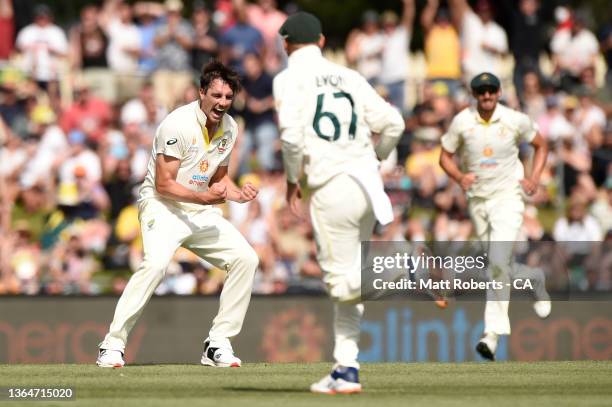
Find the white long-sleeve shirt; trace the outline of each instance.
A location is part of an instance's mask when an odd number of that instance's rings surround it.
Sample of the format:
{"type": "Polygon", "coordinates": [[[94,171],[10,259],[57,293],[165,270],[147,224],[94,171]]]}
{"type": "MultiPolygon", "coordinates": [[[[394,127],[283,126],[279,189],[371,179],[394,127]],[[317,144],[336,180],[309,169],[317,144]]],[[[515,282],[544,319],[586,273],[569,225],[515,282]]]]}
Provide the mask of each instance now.
{"type": "Polygon", "coordinates": [[[318,46],[308,45],[295,51],[290,55],[287,68],[274,78],[274,96],[279,119],[284,163],[288,181],[294,183],[298,180],[303,163],[309,186],[313,188],[320,187],[335,176],[344,173],[351,175],[363,185],[372,200],[376,212],[377,203],[385,199],[382,183],[378,170],[378,158],[385,159],[396,145],[404,129],[404,121],[399,112],[382,98],[376,92],[358,72],[324,59],[318,46]],[[371,139],[371,133],[380,133],[381,141],[375,149],[371,139]]]}
{"type": "MultiPolygon", "coordinates": [[[[301,168],[301,159],[303,154],[309,187],[319,187],[336,175],[350,170],[367,162],[378,163],[371,139],[371,132],[378,133],[384,138],[392,138],[398,141],[404,129],[404,122],[399,112],[380,97],[361,75],[355,71],[326,60],[318,47],[312,45],[297,50],[289,57],[288,67],[274,78],[274,97],[278,113],[287,177],[290,182],[296,182],[301,168]]],[[[391,152],[386,150],[384,158],[391,152]]]]}

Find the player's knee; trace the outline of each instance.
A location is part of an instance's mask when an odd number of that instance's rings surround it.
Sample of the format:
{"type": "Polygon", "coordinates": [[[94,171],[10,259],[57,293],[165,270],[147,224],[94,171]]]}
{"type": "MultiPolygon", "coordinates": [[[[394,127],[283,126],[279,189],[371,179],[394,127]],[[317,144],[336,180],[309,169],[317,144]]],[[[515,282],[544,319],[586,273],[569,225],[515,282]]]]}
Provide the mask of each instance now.
{"type": "Polygon", "coordinates": [[[162,262],[157,261],[153,261],[150,259],[146,259],[142,262],[138,271],[157,278],[163,278],[166,272],[167,268],[167,264],[162,262]]]}
{"type": "Polygon", "coordinates": [[[246,269],[255,271],[258,266],[259,262],[259,258],[257,254],[254,249],[249,246],[241,250],[238,261],[243,264],[246,269]]]}

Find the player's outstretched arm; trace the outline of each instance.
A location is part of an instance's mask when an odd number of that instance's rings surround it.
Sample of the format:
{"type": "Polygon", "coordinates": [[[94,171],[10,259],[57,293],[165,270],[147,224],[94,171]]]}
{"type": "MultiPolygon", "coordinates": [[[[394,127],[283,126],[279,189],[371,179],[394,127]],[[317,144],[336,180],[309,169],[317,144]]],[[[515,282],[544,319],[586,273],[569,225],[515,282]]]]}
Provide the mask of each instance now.
{"type": "Polygon", "coordinates": [[[227,199],[227,191],[223,188],[212,188],[205,192],[198,192],[190,190],[177,182],[176,179],[180,164],[180,160],[174,157],[158,153],[156,161],[156,170],[155,183],[156,191],[161,195],[166,198],[172,199],[177,201],[207,205],[222,203],[227,199]]]}
{"type": "Polygon", "coordinates": [[[228,175],[228,166],[219,166],[209,183],[209,189],[210,189],[216,186],[222,186],[226,191],[226,199],[232,201],[243,203],[248,202],[256,198],[259,190],[252,184],[248,182],[240,189],[228,175]]]}

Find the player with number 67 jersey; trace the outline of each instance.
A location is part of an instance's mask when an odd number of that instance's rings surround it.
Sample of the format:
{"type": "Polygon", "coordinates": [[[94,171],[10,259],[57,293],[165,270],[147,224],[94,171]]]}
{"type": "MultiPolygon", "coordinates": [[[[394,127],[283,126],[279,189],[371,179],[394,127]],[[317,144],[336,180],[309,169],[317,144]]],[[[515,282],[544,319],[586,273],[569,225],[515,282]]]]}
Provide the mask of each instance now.
{"type": "Polygon", "coordinates": [[[276,76],[274,83],[274,95],[280,124],[283,158],[287,179],[287,200],[294,214],[300,215],[299,203],[300,193],[298,182],[303,166],[311,189],[310,212],[317,248],[317,258],[324,273],[324,279],[334,303],[335,365],[331,373],[311,386],[311,391],[329,394],[361,392],[361,385],[358,376],[359,365],[357,360],[360,323],[364,308],[361,302],[361,241],[370,240],[376,219],[383,225],[394,220],[390,201],[384,190],[382,180],[378,170],[380,160],[385,159],[395,147],[404,129],[404,121],[399,112],[378,95],[362,76],[354,71],[326,60],[320,53],[325,41],[318,18],[309,13],[299,12],[289,17],[280,29],[289,58],[287,68],[276,76]],[[380,134],[380,141],[374,146],[371,137],[372,133],[380,134]]]}

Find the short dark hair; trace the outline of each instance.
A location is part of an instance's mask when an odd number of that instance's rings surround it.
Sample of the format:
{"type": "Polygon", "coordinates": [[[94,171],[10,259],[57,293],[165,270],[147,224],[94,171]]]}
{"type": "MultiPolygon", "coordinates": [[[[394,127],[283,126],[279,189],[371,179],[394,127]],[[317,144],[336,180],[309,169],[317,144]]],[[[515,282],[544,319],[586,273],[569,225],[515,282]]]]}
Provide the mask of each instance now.
{"type": "Polygon", "coordinates": [[[242,87],[240,81],[240,77],[238,73],[232,69],[226,66],[217,60],[212,60],[203,67],[200,79],[200,88],[206,92],[215,79],[219,79],[228,84],[233,93],[236,94],[240,91],[242,87]]]}

